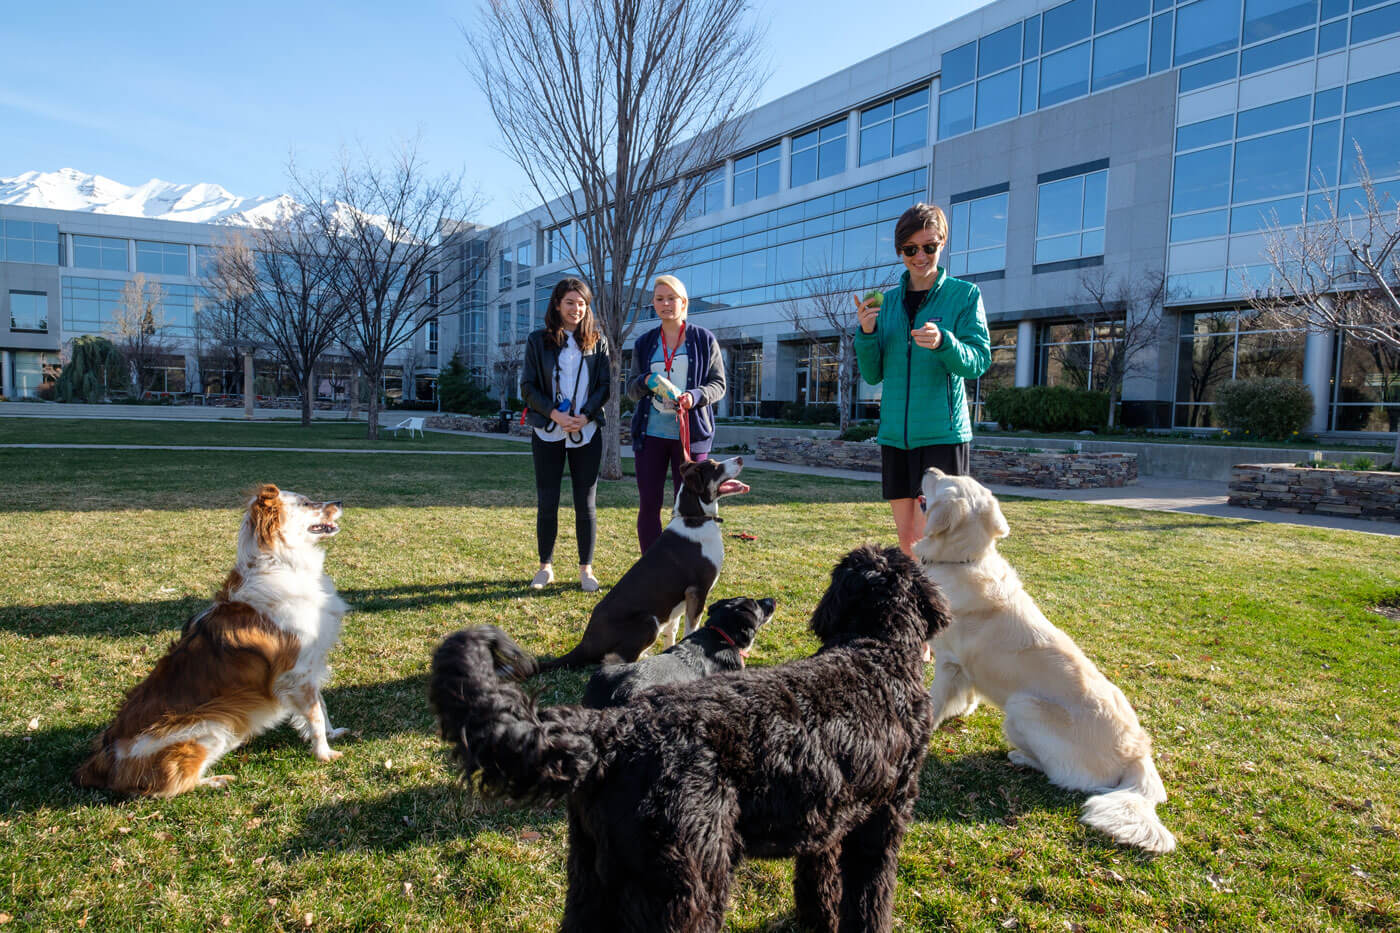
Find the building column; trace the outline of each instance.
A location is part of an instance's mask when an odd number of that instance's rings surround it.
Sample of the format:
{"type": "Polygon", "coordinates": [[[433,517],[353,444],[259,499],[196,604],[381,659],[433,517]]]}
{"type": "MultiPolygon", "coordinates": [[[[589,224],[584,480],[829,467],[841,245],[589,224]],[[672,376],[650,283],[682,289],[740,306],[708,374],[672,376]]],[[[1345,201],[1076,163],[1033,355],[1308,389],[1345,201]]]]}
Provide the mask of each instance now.
{"type": "Polygon", "coordinates": [[[1014,385],[1018,387],[1025,387],[1033,385],[1034,378],[1035,344],[1035,329],[1034,322],[1030,320],[1023,320],[1018,323],[1016,347],[1015,380],[1014,385]]]}
{"type": "Polygon", "coordinates": [[[776,334],[770,333],[764,333],[762,340],[762,351],[760,397],[760,410],[763,402],[770,402],[779,399],[779,365],[780,345],[776,334]]]}
{"type": "Polygon", "coordinates": [[[1329,422],[1331,379],[1335,353],[1335,336],[1332,330],[1310,330],[1307,335],[1304,349],[1303,380],[1313,397],[1314,411],[1308,430],[1313,433],[1327,431],[1329,422]]]}
{"type": "Polygon", "coordinates": [[[13,353],[8,350],[0,350],[0,394],[9,399],[14,399],[13,364],[13,353]]]}
{"type": "Polygon", "coordinates": [[[245,418],[250,419],[254,418],[255,397],[254,388],[255,384],[254,373],[253,351],[247,348],[244,352],[244,402],[245,418]]]}

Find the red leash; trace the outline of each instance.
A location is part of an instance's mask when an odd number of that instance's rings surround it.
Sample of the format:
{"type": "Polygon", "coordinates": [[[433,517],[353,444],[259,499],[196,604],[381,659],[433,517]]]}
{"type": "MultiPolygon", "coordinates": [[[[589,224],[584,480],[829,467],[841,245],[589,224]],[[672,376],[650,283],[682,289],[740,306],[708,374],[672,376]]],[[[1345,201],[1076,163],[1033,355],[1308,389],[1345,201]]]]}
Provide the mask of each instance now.
{"type": "MultiPolygon", "coordinates": [[[[681,408],[678,403],[677,408],[678,436],[682,447],[683,457],[683,462],[691,462],[689,411],[681,408]]],[[[661,341],[663,353],[663,361],[666,377],[670,378],[672,371],[673,360],[681,345],[683,345],[686,325],[682,322],[679,329],[676,345],[670,349],[668,355],[664,331],[661,335],[661,341]]]]}

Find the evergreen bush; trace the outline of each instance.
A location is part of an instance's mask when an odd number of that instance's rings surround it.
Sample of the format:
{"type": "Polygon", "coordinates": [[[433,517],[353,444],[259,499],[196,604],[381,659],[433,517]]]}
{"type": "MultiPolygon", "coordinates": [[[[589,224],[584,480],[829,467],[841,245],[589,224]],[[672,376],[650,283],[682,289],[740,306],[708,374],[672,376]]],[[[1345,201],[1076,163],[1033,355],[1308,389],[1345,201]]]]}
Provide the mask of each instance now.
{"type": "Polygon", "coordinates": [[[54,387],[55,398],[62,402],[100,402],[106,397],[109,386],[125,387],[127,380],[127,367],[121,353],[111,341],[98,335],[76,337],[72,343],[70,361],[63,369],[54,387]]]}
{"type": "Polygon", "coordinates": [[[499,405],[473,378],[458,354],[454,354],[439,376],[438,391],[442,411],[463,413],[482,416],[495,416],[499,410],[499,405]]]}
{"type": "Polygon", "coordinates": [[[985,407],[988,416],[1004,429],[1025,430],[1043,432],[1070,432],[1102,429],[1107,423],[1110,397],[1105,392],[1069,389],[1065,387],[1033,386],[1029,387],[1004,387],[991,390],[986,396],[985,407]]]}
{"type": "Polygon", "coordinates": [[[1224,384],[1216,391],[1216,413],[1228,431],[1234,434],[1269,440],[1291,440],[1308,425],[1315,407],[1312,396],[1305,383],[1295,379],[1268,377],[1239,379],[1224,384]]]}

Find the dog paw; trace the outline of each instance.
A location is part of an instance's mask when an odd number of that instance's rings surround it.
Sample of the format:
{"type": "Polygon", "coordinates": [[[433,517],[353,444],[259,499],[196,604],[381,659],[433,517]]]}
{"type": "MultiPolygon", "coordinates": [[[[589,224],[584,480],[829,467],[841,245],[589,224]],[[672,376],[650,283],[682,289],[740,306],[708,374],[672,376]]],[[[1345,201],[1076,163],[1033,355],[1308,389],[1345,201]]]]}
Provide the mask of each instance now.
{"type": "Polygon", "coordinates": [[[1008,754],[1008,759],[1014,766],[1040,770],[1039,762],[1034,758],[1026,753],[1018,749],[1013,749],[1008,754]]]}
{"type": "Polygon", "coordinates": [[[344,753],[326,747],[322,749],[317,749],[314,753],[315,758],[319,761],[324,762],[329,762],[341,758],[344,753]]]}
{"type": "Polygon", "coordinates": [[[234,780],[234,776],[229,774],[209,775],[200,780],[201,785],[209,788],[221,790],[234,780]]]}
{"type": "Polygon", "coordinates": [[[335,740],[352,734],[351,729],[344,727],[332,728],[327,733],[327,740],[335,740]]]}

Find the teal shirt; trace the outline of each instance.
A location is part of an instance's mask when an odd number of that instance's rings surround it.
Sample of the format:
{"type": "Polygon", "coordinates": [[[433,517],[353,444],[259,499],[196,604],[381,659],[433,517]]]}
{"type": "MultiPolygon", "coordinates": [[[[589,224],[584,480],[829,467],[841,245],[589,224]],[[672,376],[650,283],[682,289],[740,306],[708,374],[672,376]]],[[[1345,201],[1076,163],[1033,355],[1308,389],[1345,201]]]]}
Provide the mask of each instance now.
{"type": "Polygon", "coordinates": [[[866,334],[858,328],[854,343],[861,377],[871,385],[883,384],[880,424],[876,440],[881,444],[905,450],[936,444],[959,444],[971,441],[972,433],[964,381],[978,379],[990,365],[990,339],[980,291],[976,285],[948,276],[940,265],[935,282],[914,316],[915,329],[932,320],[942,331],[943,339],[938,349],[931,350],[915,345],[902,299],[910,278],[906,270],[897,286],[885,292],[874,333],[866,334]]]}

